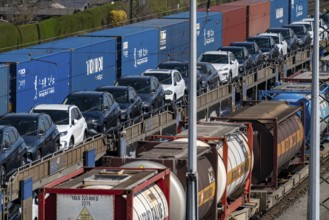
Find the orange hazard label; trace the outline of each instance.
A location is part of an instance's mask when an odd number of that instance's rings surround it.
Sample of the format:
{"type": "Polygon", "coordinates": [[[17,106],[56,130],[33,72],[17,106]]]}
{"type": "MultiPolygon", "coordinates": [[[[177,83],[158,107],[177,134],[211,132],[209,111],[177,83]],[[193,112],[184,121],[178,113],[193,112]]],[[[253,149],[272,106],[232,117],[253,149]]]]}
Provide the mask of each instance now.
{"type": "Polygon", "coordinates": [[[84,207],[80,213],[78,218],[76,219],[79,220],[94,220],[93,218],[86,207],[84,207]]]}

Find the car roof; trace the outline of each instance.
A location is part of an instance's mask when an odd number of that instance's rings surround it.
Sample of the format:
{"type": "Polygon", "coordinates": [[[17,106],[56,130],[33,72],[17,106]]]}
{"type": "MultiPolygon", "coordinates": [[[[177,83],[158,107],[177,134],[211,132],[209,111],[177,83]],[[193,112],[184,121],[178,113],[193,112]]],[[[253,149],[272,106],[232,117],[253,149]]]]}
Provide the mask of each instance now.
{"type": "Polygon", "coordinates": [[[274,30],[286,30],[290,28],[286,27],[271,27],[273,28],[268,28],[267,31],[274,30]]]}
{"type": "Polygon", "coordinates": [[[124,76],[120,78],[119,77],[118,81],[126,79],[141,80],[149,80],[153,77],[154,78],[156,77],[150,76],[124,76]]]}
{"type": "Polygon", "coordinates": [[[184,64],[185,65],[189,63],[186,61],[172,60],[168,60],[170,61],[165,61],[160,63],[159,65],[162,64],[182,64],[183,65],[184,64]]]}
{"type": "Polygon", "coordinates": [[[133,89],[133,87],[129,86],[101,86],[97,88],[96,87],[96,91],[104,91],[100,89],[108,90],[106,89],[111,90],[128,90],[129,88],[133,89]]]}
{"type": "Polygon", "coordinates": [[[228,55],[229,51],[223,51],[220,50],[216,51],[207,51],[202,54],[208,54],[223,55],[228,55]]]}
{"type": "Polygon", "coordinates": [[[96,96],[100,96],[104,94],[106,92],[102,91],[75,91],[77,92],[73,92],[68,96],[75,95],[79,95],[77,96],[83,95],[96,96]]]}
{"type": "Polygon", "coordinates": [[[174,69],[148,69],[143,73],[153,73],[168,74],[172,74],[174,71],[178,71],[174,69]]]}
{"type": "Polygon", "coordinates": [[[225,47],[220,47],[219,51],[220,50],[222,50],[222,49],[226,50],[227,48],[227,50],[232,49],[240,49],[240,50],[244,48],[243,46],[223,46],[225,47]]]}
{"type": "Polygon", "coordinates": [[[9,113],[5,114],[2,118],[1,116],[1,120],[3,118],[38,118],[39,116],[45,114],[43,113],[9,113]]]}
{"type": "Polygon", "coordinates": [[[293,24],[303,24],[306,25],[304,24],[308,25],[311,24],[309,22],[305,21],[297,21],[290,23],[293,24]]]}
{"type": "Polygon", "coordinates": [[[72,107],[76,107],[75,105],[59,104],[41,104],[36,106],[32,109],[38,110],[42,109],[43,110],[67,110],[72,107]]]}
{"type": "Polygon", "coordinates": [[[275,33],[269,32],[271,33],[261,33],[256,36],[278,36],[281,34],[279,33],[275,33]]]}

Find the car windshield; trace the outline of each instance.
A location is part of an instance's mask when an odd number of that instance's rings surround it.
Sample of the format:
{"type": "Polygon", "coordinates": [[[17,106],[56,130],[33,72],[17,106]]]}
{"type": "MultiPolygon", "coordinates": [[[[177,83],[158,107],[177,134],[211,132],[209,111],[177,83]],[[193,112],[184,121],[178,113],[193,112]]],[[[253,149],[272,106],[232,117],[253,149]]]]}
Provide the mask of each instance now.
{"type": "Polygon", "coordinates": [[[277,36],[272,36],[272,37],[277,45],[278,43],[279,45],[279,37],[277,36]]]}
{"type": "Polygon", "coordinates": [[[0,120],[0,124],[3,125],[10,125],[16,128],[21,136],[32,135],[36,135],[37,131],[37,119],[35,118],[31,118],[15,117],[5,117],[0,120]]]}
{"type": "Polygon", "coordinates": [[[255,41],[260,48],[270,48],[270,40],[266,38],[254,38],[250,40],[247,41],[255,41]]]}
{"type": "Polygon", "coordinates": [[[175,69],[179,71],[181,73],[182,77],[188,77],[188,67],[187,63],[186,65],[178,65],[174,63],[162,63],[158,65],[158,69],[175,69]]]}
{"type": "Polygon", "coordinates": [[[137,93],[141,94],[146,93],[150,93],[150,81],[148,79],[144,80],[130,79],[119,79],[118,81],[118,85],[121,86],[129,86],[133,87],[136,91],[137,93]]]}
{"type": "Polygon", "coordinates": [[[302,26],[290,26],[290,27],[294,32],[296,35],[304,35],[304,30],[302,26]]]}
{"type": "Polygon", "coordinates": [[[274,30],[270,29],[270,32],[275,33],[281,33],[281,35],[282,35],[284,39],[289,39],[290,35],[289,34],[289,30],[287,29],[272,29],[274,30]]]}
{"type": "Polygon", "coordinates": [[[101,111],[102,109],[102,98],[98,96],[82,96],[76,95],[78,96],[70,96],[65,100],[64,104],[68,104],[75,105],[83,112],[94,111],[101,111]]]}
{"type": "Polygon", "coordinates": [[[244,59],[243,52],[243,50],[242,49],[230,48],[229,50],[227,49],[222,49],[225,51],[231,51],[237,59],[244,59]]]}
{"type": "Polygon", "coordinates": [[[307,30],[308,31],[312,31],[312,27],[311,24],[303,24],[306,26],[307,30]]]}
{"type": "Polygon", "coordinates": [[[33,112],[36,113],[44,113],[49,115],[54,123],[58,125],[65,125],[69,124],[69,112],[66,110],[48,110],[38,109],[34,109],[33,112]]]}
{"type": "Polygon", "coordinates": [[[161,84],[165,84],[170,85],[172,84],[172,79],[171,74],[158,73],[152,72],[154,73],[144,73],[145,76],[153,76],[157,78],[161,84]]]}
{"type": "Polygon", "coordinates": [[[128,101],[128,90],[126,89],[112,89],[114,90],[110,89],[112,90],[106,90],[109,92],[113,95],[114,98],[117,103],[127,103],[128,101]]]}
{"type": "Polygon", "coordinates": [[[228,57],[227,55],[217,54],[203,54],[200,61],[202,62],[217,63],[227,64],[228,62],[228,57]]]}
{"type": "Polygon", "coordinates": [[[250,54],[255,54],[256,53],[254,47],[250,44],[244,44],[240,46],[242,46],[246,47],[246,48],[250,54]]]}

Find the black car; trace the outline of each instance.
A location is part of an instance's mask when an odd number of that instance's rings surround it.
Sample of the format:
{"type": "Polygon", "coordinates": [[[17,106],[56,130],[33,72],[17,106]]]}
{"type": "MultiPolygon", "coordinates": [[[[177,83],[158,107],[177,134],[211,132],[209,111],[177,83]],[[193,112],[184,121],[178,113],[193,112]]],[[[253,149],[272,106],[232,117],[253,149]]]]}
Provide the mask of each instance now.
{"type": "Polygon", "coordinates": [[[157,111],[161,110],[164,106],[165,99],[165,95],[164,90],[162,86],[159,82],[157,78],[152,76],[125,76],[121,78],[117,81],[117,85],[122,86],[130,86],[134,88],[142,100],[142,109],[146,117],[155,111],[157,111]]]}
{"type": "Polygon", "coordinates": [[[269,36],[253,36],[255,37],[251,37],[247,38],[247,41],[250,42],[256,42],[258,46],[263,53],[265,60],[275,60],[280,58],[280,54],[279,49],[275,42],[273,38],[269,36]]]}
{"type": "Polygon", "coordinates": [[[130,86],[101,86],[96,89],[96,91],[104,91],[108,92],[112,94],[115,100],[119,105],[121,110],[121,120],[124,121],[129,121],[137,118],[141,116],[142,114],[142,101],[140,97],[137,94],[134,88],[130,86]]]}
{"type": "Polygon", "coordinates": [[[27,146],[27,157],[32,160],[37,160],[44,156],[55,152],[59,149],[60,145],[60,134],[56,126],[53,122],[49,115],[42,113],[8,113],[0,119],[0,125],[10,125],[15,127],[24,140],[27,146]]]}
{"type": "Polygon", "coordinates": [[[88,135],[94,135],[100,133],[106,133],[110,129],[117,129],[120,124],[121,120],[121,110],[118,103],[116,102],[111,94],[107,92],[97,91],[78,91],[70,94],[64,99],[63,104],[70,104],[75,105],[79,108],[86,120],[88,128],[88,135]]]}
{"type": "Polygon", "coordinates": [[[310,35],[306,26],[302,24],[291,24],[289,25],[284,25],[283,27],[287,28],[291,28],[294,32],[296,35],[298,39],[298,43],[299,47],[303,48],[304,47],[309,47],[311,44],[312,40],[311,35],[310,35]]]}
{"type": "Polygon", "coordinates": [[[267,33],[281,33],[281,34],[287,43],[288,48],[288,53],[294,51],[296,51],[298,48],[298,39],[296,35],[292,29],[291,28],[281,27],[274,27],[266,30],[267,33]]]}
{"type": "Polygon", "coordinates": [[[247,49],[243,46],[229,46],[225,47],[221,47],[217,50],[226,51],[231,51],[234,55],[237,60],[238,60],[239,64],[239,72],[240,74],[252,69],[253,67],[253,60],[247,49]]]}
{"type": "Polygon", "coordinates": [[[19,134],[16,128],[12,126],[1,125],[0,128],[0,175],[1,183],[0,187],[7,181],[7,177],[11,176],[16,169],[24,164],[27,160],[27,147],[23,138],[19,134]]]}
{"type": "MultiPolygon", "coordinates": [[[[189,67],[189,62],[181,61],[177,61],[171,60],[173,61],[165,61],[161,63],[157,66],[157,69],[174,69],[178,70],[181,74],[185,82],[186,86],[186,91],[188,91],[189,83],[189,76],[190,72],[189,67]]],[[[201,75],[199,71],[197,71],[197,94],[199,95],[203,93],[206,89],[205,85],[202,85],[202,79],[201,75]]]]}
{"type": "Polygon", "coordinates": [[[217,70],[215,69],[211,63],[203,62],[198,62],[197,65],[197,69],[201,75],[201,81],[203,86],[201,87],[205,88],[205,92],[207,92],[219,86],[220,83],[220,79],[217,70]]]}
{"type": "Polygon", "coordinates": [[[248,52],[251,56],[253,61],[253,65],[256,66],[260,66],[262,65],[264,60],[264,56],[262,52],[258,46],[257,43],[253,42],[249,42],[245,41],[243,42],[233,42],[229,45],[231,46],[235,46],[244,47],[248,50],[248,52]]]}

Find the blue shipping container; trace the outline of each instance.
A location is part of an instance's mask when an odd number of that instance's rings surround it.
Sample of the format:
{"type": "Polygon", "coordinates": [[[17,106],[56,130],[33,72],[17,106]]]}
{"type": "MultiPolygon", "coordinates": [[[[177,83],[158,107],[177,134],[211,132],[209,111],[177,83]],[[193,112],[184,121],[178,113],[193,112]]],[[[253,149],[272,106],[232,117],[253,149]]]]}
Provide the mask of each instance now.
{"type": "Polygon", "coordinates": [[[307,18],[308,8],[308,1],[306,0],[289,0],[290,11],[289,16],[289,23],[291,23],[295,21],[299,21],[305,18],[307,18]]]}
{"type": "Polygon", "coordinates": [[[270,0],[270,27],[280,27],[289,23],[289,1],[285,0],[270,0]]]}
{"type": "MultiPolygon", "coordinates": [[[[222,12],[209,12],[211,13],[203,12],[197,12],[197,22],[196,26],[197,42],[197,57],[199,57],[203,52],[207,51],[216,50],[222,46],[222,12]]],[[[175,14],[167,16],[163,18],[176,19],[190,19],[190,12],[184,12],[182,13],[175,14]]],[[[184,54],[189,54],[189,47],[184,49],[184,54]]]]}
{"type": "Polygon", "coordinates": [[[189,44],[189,24],[188,20],[184,19],[152,19],[141,22],[135,23],[127,26],[134,26],[138,27],[142,29],[149,27],[157,28],[158,30],[159,40],[157,41],[150,40],[149,43],[153,43],[159,45],[159,62],[170,60],[181,60],[185,61],[189,60],[189,53],[188,53],[190,45],[189,44]]]}
{"type": "Polygon", "coordinates": [[[8,112],[9,104],[8,100],[9,96],[9,66],[7,65],[0,65],[0,115],[2,115],[8,112]]]}
{"type": "Polygon", "coordinates": [[[69,63],[70,55],[69,51],[61,51],[50,53],[46,50],[42,49],[21,49],[0,54],[0,63],[9,64],[11,81],[10,82],[10,101],[13,107],[13,111],[20,112],[26,112],[28,111],[37,104],[48,103],[61,103],[69,92],[69,76],[70,68],[69,63]]]}
{"type": "Polygon", "coordinates": [[[112,38],[84,37],[71,37],[61,40],[59,40],[48,43],[38,45],[30,48],[31,49],[45,49],[50,52],[61,50],[66,50],[70,52],[70,92],[81,90],[95,90],[98,86],[107,85],[113,85],[116,80],[116,40],[112,38]]]}
{"type": "Polygon", "coordinates": [[[139,75],[147,69],[154,68],[158,65],[158,36],[157,29],[153,28],[141,28],[129,26],[124,26],[90,33],[82,36],[93,37],[106,37],[115,38],[117,41],[117,77],[128,75],[139,75]]]}

